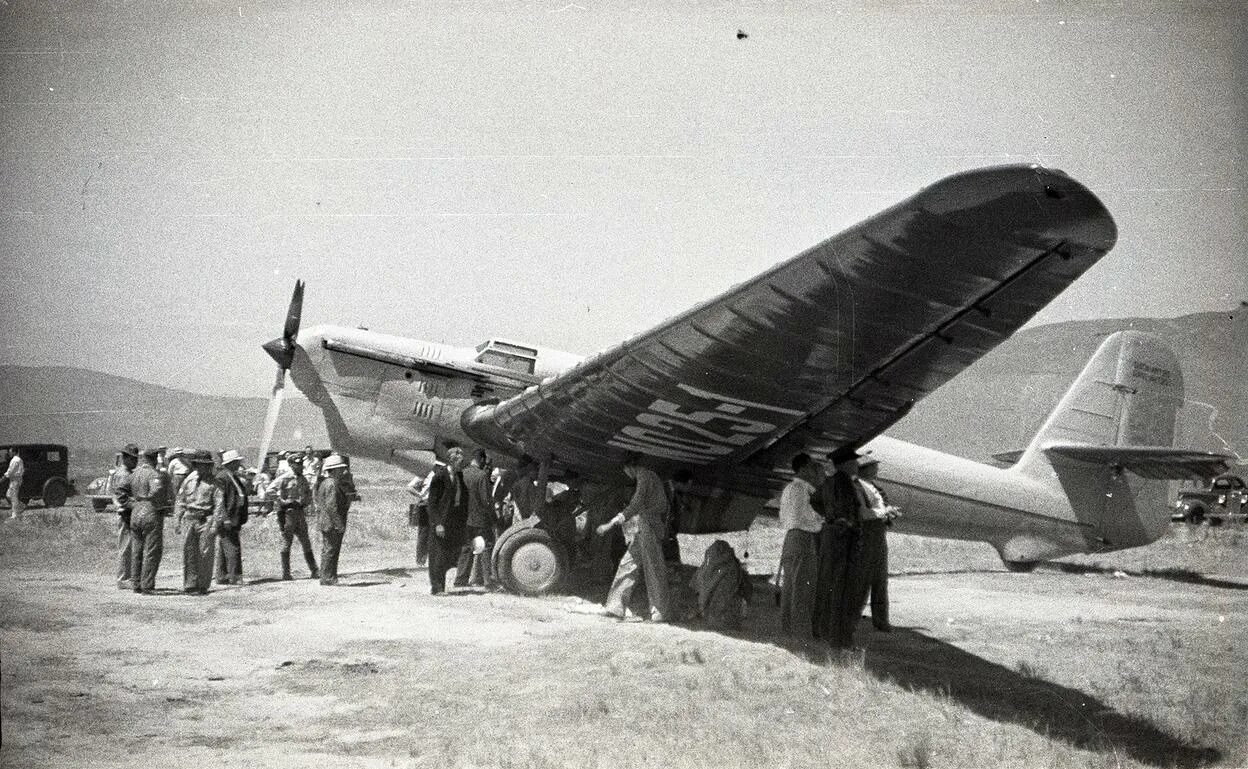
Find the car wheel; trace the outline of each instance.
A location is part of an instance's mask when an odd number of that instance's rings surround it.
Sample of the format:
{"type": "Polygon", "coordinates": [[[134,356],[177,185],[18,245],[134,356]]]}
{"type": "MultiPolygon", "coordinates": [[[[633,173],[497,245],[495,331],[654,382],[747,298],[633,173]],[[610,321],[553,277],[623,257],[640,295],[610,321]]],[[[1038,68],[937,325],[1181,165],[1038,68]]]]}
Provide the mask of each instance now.
{"type": "Polygon", "coordinates": [[[46,508],[57,508],[64,505],[68,496],[69,486],[65,479],[57,477],[47,479],[43,487],[42,494],[43,503],[46,508]]]}
{"type": "Polygon", "coordinates": [[[1037,561],[1015,561],[1005,560],[1003,562],[1008,571],[1015,573],[1029,573],[1035,570],[1038,563],[1037,561]]]}
{"type": "Polygon", "coordinates": [[[1187,519],[1189,524],[1200,525],[1206,520],[1206,512],[1204,508],[1199,506],[1197,507],[1193,507],[1188,513],[1187,519]]]}
{"type": "Polygon", "coordinates": [[[519,594],[533,596],[545,594],[555,589],[562,581],[568,570],[568,559],[564,548],[542,529],[531,528],[516,532],[505,542],[499,552],[497,561],[499,578],[508,590],[519,594]]]}

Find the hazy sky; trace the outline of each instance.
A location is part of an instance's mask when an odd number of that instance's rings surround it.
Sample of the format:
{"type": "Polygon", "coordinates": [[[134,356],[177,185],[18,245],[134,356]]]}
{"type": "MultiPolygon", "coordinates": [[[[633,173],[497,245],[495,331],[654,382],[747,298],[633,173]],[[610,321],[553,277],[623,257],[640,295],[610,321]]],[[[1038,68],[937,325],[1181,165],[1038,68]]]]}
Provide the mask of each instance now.
{"type": "Polygon", "coordinates": [[[1248,298],[1248,3],[1012,2],[673,3],[523,2],[58,3],[8,1],[0,15],[0,363],[78,365],[200,392],[264,395],[274,367],[258,344],[277,335],[295,277],[309,281],[304,323],[335,322],[467,345],[498,335],[587,354],[611,344],[763,270],[954,171],[997,163],[1036,162],[1065,170],[1101,196],[1120,225],[1118,248],[1045,311],[1040,320],[1186,313],[1231,307],[1248,298]]]}

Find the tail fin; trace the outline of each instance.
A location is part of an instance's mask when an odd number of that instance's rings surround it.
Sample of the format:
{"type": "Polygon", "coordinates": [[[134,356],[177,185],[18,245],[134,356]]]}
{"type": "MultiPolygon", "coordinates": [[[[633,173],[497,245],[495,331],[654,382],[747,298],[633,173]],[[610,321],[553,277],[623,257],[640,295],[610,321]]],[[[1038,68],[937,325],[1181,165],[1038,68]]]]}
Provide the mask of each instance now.
{"type": "Polygon", "coordinates": [[[1164,530],[1168,519],[1166,477],[1186,477],[1167,473],[1162,455],[1169,456],[1175,472],[1191,474],[1192,453],[1173,451],[1176,415],[1184,400],[1183,379],[1177,357],[1156,335],[1124,330],[1107,337],[1025,451],[1013,471],[1059,486],[1070,502],[1077,520],[1090,526],[1092,545],[1102,550],[1129,547],[1153,542],[1164,530]],[[1149,472],[1128,472],[1135,463],[1149,472]]]}

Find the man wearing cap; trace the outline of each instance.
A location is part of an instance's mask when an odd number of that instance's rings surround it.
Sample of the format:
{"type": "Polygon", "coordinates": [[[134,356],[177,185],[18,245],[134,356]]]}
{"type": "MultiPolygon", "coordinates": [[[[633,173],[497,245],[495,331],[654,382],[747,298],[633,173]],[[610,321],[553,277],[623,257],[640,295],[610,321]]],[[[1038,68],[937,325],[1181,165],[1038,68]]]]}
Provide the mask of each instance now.
{"type": "Polygon", "coordinates": [[[428,508],[431,529],[429,563],[429,577],[432,595],[444,594],[446,573],[455,563],[462,544],[468,509],[468,493],[462,476],[463,450],[456,444],[448,441],[446,448],[447,463],[435,465],[429,488],[428,508]]]}
{"type": "Polygon", "coordinates": [[[819,538],[824,522],[823,517],[812,507],[812,499],[822,478],[822,468],[805,452],[793,456],[791,466],[796,476],[782,491],[779,509],[779,523],[785,532],[780,563],[781,586],[780,601],[780,622],[782,633],[791,634],[796,630],[804,635],[811,626],[814,594],[818,568],[818,550],[819,538]]]}
{"type": "Polygon", "coordinates": [[[888,559],[886,533],[893,519],[899,515],[898,508],[890,504],[882,491],[874,482],[878,474],[879,462],[873,457],[865,457],[860,461],[857,482],[862,488],[867,504],[861,511],[861,549],[859,577],[856,581],[853,607],[850,612],[856,617],[860,614],[869,592],[872,622],[875,629],[881,632],[891,632],[891,627],[888,616],[888,559]]]}
{"type": "Polygon", "coordinates": [[[292,580],[290,560],[291,547],[295,537],[299,539],[311,578],[320,578],[308,532],[306,515],[312,502],[311,488],[304,474],[303,455],[292,451],[287,457],[288,469],[278,475],[270,487],[277,487],[272,492],[278,511],[278,519],[282,534],[282,545],[280,553],[283,580],[292,580]]]}
{"type": "Polygon", "coordinates": [[[819,558],[812,623],[813,636],[826,640],[834,648],[849,649],[852,645],[857,616],[851,617],[855,582],[860,553],[859,524],[863,498],[861,488],[855,481],[859,456],[853,448],[845,447],[828,454],[835,470],[822,482],[813,504],[825,518],[820,533],[819,558]]]}
{"type": "Polygon", "coordinates": [[[206,450],[196,450],[191,456],[192,472],[183,483],[177,496],[175,530],[180,532],[184,519],[187,525],[183,551],[184,569],[184,590],[189,594],[204,594],[208,592],[213,573],[214,558],[216,551],[216,534],[224,514],[224,499],[214,471],[212,454],[206,450]]]}
{"type": "Polygon", "coordinates": [[[245,483],[239,476],[242,465],[242,456],[236,449],[225,450],[222,456],[222,471],[216,476],[223,500],[223,512],[218,539],[220,556],[217,560],[216,580],[219,585],[236,585],[242,583],[241,527],[247,522],[249,501],[245,483]]]}
{"type": "Polygon", "coordinates": [[[132,579],[137,580],[139,575],[132,574],[131,509],[131,502],[120,498],[117,492],[136,468],[138,463],[139,447],[133,443],[128,443],[121,450],[122,466],[114,469],[112,477],[112,486],[114,501],[118,511],[118,560],[117,585],[119,589],[128,589],[134,587],[132,579]]]}
{"type": "Polygon", "coordinates": [[[314,491],[314,505],[317,515],[317,525],[322,537],[322,551],[320,585],[338,585],[338,561],[347,522],[347,515],[351,502],[347,487],[344,481],[347,464],[339,454],[331,454],[326,460],[314,491]]]}
{"type": "Polygon", "coordinates": [[[127,507],[130,512],[130,525],[131,573],[133,580],[133,590],[137,593],[150,594],[154,593],[156,576],[163,553],[163,532],[164,518],[169,515],[172,503],[168,476],[156,467],[161,449],[150,448],[142,452],[142,460],[114,491],[119,505],[127,507]]]}
{"type": "Polygon", "coordinates": [[[627,549],[619,564],[603,610],[604,614],[620,619],[624,618],[627,603],[640,575],[651,607],[650,619],[655,622],[669,621],[671,617],[666,567],[661,542],[669,505],[663,482],[654,471],[640,464],[641,455],[631,454],[624,461],[623,472],[637,483],[629,504],[614,517],[596,528],[596,534],[604,537],[614,526],[622,527],[627,549]]]}

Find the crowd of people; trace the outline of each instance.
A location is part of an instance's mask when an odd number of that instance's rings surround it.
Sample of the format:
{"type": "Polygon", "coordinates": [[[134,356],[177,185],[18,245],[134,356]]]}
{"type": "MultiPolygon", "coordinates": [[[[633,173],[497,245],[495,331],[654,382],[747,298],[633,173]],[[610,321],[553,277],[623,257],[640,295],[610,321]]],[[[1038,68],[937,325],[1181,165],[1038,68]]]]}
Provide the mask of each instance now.
{"type": "Polygon", "coordinates": [[[262,511],[276,510],[283,543],[280,552],[283,580],[291,580],[290,548],[298,537],[311,576],[324,585],[337,585],[339,555],[351,502],[358,498],[349,469],[349,458],[332,453],[322,461],[314,452],[287,452],[277,457],[277,464],[246,470],[241,453],[231,448],[216,457],[210,450],[156,447],[142,449],[132,443],[122,448],[111,486],[118,515],[118,587],[144,594],[154,594],[157,574],[164,551],[165,518],[174,517],[174,533],[183,537],[183,591],[189,594],[207,594],[214,578],[218,585],[242,584],[242,527],[248,522],[250,500],[259,497],[262,511]],[[321,535],[321,563],[318,569],[309,534],[309,519],[314,522],[321,535]]]}
{"type": "MultiPolygon", "coordinates": [[[[240,452],[153,448],[126,445],[112,486],[118,511],[118,586],[152,594],[163,551],[165,517],[174,517],[174,533],[183,536],[183,590],[190,594],[206,594],[214,578],[218,585],[240,584],[242,572],[241,528],[248,522],[249,501],[256,498],[263,513],[275,513],[282,539],[279,554],[282,580],[293,580],[291,550],[297,539],[310,577],[325,585],[338,584],[338,561],[352,500],[359,500],[345,455],[289,451],[253,470],[245,470],[240,452]],[[321,536],[321,558],[318,566],[309,531],[313,524],[321,536]]],[[[781,493],[779,515],[784,537],[777,577],[781,632],[823,639],[835,648],[848,648],[869,595],[874,628],[889,632],[886,529],[899,512],[874,483],[878,462],[849,448],[828,454],[829,468],[803,452],[791,459],[794,476],[781,493]]],[[[523,456],[514,468],[495,467],[479,448],[468,460],[462,447],[450,442],[430,472],[412,478],[406,489],[415,499],[410,521],[416,528],[416,566],[427,566],[432,594],[445,594],[448,573],[455,568],[454,587],[499,587],[491,556],[496,541],[512,524],[539,514],[542,527],[571,550],[589,534],[579,479],[567,474],[548,496],[536,462],[523,456]]],[[[681,560],[675,535],[690,486],[687,474],[666,482],[634,454],[623,463],[623,472],[635,483],[630,499],[617,514],[591,529],[617,566],[606,601],[595,613],[623,620],[637,586],[644,584],[648,619],[661,623],[674,618],[667,563],[681,560]]],[[[704,615],[712,605],[741,613],[740,599],[748,598],[749,582],[727,543],[715,542],[694,582],[704,615]],[[715,596],[717,586],[734,585],[715,596]]]]}
{"type": "Polygon", "coordinates": [[[795,476],[781,494],[779,518],[785,534],[778,577],[780,588],[780,621],[782,632],[798,635],[806,632],[838,649],[851,648],[856,627],[869,595],[873,626],[884,633],[892,630],[888,617],[886,528],[899,513],[873,481],[878,470],[878,460],[847,447],[828,454],[830,470],[805,453],[796,454],[791,465],[795,476]]]}

